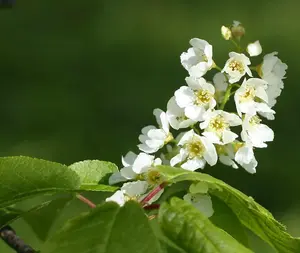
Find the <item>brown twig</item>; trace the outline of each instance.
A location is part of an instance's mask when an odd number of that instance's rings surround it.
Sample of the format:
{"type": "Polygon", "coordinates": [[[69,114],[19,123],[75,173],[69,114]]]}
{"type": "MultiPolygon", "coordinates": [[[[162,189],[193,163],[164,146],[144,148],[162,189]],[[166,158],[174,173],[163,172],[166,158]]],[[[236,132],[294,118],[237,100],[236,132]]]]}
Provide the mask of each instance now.
{"type": "Polygon", "coordinates": [[[24,241],[17,236],[15,231],[9,226],[7,225],[0,229],[0,236],[3,241],[11,248],[13,249],[18,253],[35,253],[38,251],[36,251],[30,246],[26,244],[25,243],[24,241]]]}
{"type": "Polygon", "coordinates": [[[86,204],[91,208],[95,208],[96,206],[96,204],[95,204],[91,201],[80,194],[76,194],[76,197],[81,201],[86,204]]]}

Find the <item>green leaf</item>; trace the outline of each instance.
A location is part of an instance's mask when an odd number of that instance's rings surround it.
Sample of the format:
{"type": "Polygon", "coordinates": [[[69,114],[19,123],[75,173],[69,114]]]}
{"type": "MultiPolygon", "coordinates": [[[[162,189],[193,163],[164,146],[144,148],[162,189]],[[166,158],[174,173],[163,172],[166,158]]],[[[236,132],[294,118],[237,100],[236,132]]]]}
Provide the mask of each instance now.
{"type": "Polygon", "coordinates": [[[211,221],[218,227],[219,227],[224,230],[229,234],[232,236],[245,246],[249,248],[248,237],[248,236],[246,232],[246,229],[241,223],[237,217],[229,207],[222,201],[216,197],[212,196],[212,201],[213,205],[214,213],[210,218],[211,221]]]}
{"type": "Polygon", "coordinates": [[[163,240],[161,240],[160,243],[162,251],[162,253],[188,253],[185,251],[175,247],[169,243],[163,240]]]}
{"type": "Polygon", "coordinates": [[[286,228],[281,224],[275,220],[271,213],[263,207],[254,201],[254,199],[245,195],[245,194],[223,182],[207,174],[196,172],[192,172],[178,168],[175,168],[167,166],[159,166],[159,170],[162,176],[167,182],[174,183],[187,180],[189,181],[204,182],[209,185],[209,193],[217,197],[228,205],[235,214],[241,223],[279,252],[286,253],[291,253],[300,252],[300,239],[293,237],[286,232],[286,228]]]}
{"type": "Polygon", "coordinates": [[[87,160],[83,161],[77,162],[69,166],[70,169],[77,173],[80,178],[81,182],[81,184],[97,184],[102,181],[105,181],[106,177],[115,172],[118,172],[118,167],[114,164],[110,162],[95,160],[87,160]]]}
{"type": "Polygon", "coordinates": [[[8,157],[0,158],[0,207],[5,207],[24,199],[40,194],[52,192],[64,192],[77,189],[80,187],[80,182],[79,178],[75,172],[71,170],[66,166],[61,164],[34,158],[19,156],[21,157],[8,157]]]}
{"type": "Polygon", "coordinates": [[[118,187],[106,185],[100,184],[82,184],[80,187],[80,191],[93,191],[97,192],[95,191],[108,192],[113,192],[117,190],[118,188],[118,187]]]}
{"type": "Polygon", "coordinates": [[[49,253],[83,253],[90,252],[105,253],[132,253],[136,252],[147,253],[161,253],[160,243],[155,236],[143,211],[138,203],[130,201],[121,208],[113,202],[109,202],[99,206],[87,213],[81,215],[68,221],[62,229],[49,240],[42,252],[49,253]]]}
{"type": "Polygon", "coordinates": [[[217,227],[206,217],[204,215],[191,205],[183,200],[176,198],[172,198],[169,205],[166,201],[160,208],[159,213],[159,222],[166,235],[183,249],[190,253],[250,253],[253,252],[246,248],[223,230],[217,227]]]}
{"type": "Polygon", "coordinates": [[[19,217],[22,212],[22,211],[12,208],[4,208],[0,209],[0,228],[19,218],[19,217]]]}
{"type": "MultiPolygon", "coordinates": [[[[51,207],[51,202],[52,204],[53,200],[50,200],[37,205],[32,208],[28,210],[23,210],[16,208],[11,207],[3,208],[0,209],[0,228],[11,223],[16,220],[32,214],[33,215],[33,219],[37,219],[36,223],[42,224],[44,225],[40,227],[46,226],[47,224],[46,218],[48,219],[55,216],[53,215],[55,214],[49,214],[49,216],[45,218],[46,217],[39,217],[35,215],[41,212],[42,212],[48,208],[51,207]]],[[[66,201],[65,198],[64,201],[66,201]]],[[[62,201],[64,200],[59,200],[62,201]]]]}
{"type": "Polygon", "coordinates": [[[56,219],[61,213],[61,212],[64,208],[73,198],[73,196],[67,196],[69,197],[60,198],[50,201],[49,201],[42,206],[40,206],[40,207],[25,213],[22,216],[23,218],[33,230],[40,240],[45,241],[53,224],[56,219]]]}

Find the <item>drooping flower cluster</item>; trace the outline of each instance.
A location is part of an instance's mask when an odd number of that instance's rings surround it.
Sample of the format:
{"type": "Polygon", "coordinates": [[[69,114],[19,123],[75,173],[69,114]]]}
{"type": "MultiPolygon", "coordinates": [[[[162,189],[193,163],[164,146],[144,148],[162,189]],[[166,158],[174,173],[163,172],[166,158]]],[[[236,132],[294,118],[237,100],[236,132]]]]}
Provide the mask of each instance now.
{"type": "MultiPolygon", "coordinates": [[[[230,52],[223,68],[219,67],[213,59],[213,47],[205,40],[194,38],[190,40],[191,47],[180,56],[181,63],[189,75],[185,79],[185,84],[177,89],[167,103],[166,111],[156,108],[153,112],[157,122],[157,126],[147,126],[143,128],[139,137],[140,144],[138,146],[140,153],[136,154],[130,151],[126,156],[122,158],[123,167],[119,172],[112,175],[110,179],[111,184],[125,182],[119,191],[118,191],[106,201],[114,201],[122,205],[129,199],[143,200],[146,195],[158,185],[162,183],[157,165],[165,164],[191,171],[203,169],[208,165],[213,166],[219,162],[237,169],[240,166],[250,173],[255,173],[258,163],[254,154],[254,149],[267,147],[267,143],[274,140],[274,132],[262,121],[274,119],[275,112],[273,108],[282,90],[287,67],[277,56],[277,52],[269,53],[263,57],[261,64],[255,66],[251,65],[251,57],[255,57],[261,54],[262,48],[259,41],[248,44],[247,48],[241,48],[240,41],[246,32],[240,21],[234,21],[233,25],[229,27],[222,26],[221,31],[224,38],[233,42],[236,50],[230,52]],[[234,98],[235,110],[226,112],[225,107],[230,98],[234,98]],[[206,79],[205,74],[210,71],[214,73],[212,81],[206,79]]],[[[198,187],[192,186],[184,199],[211,216],[213,211],[207,189],[194,190],[198,187]]],[[[147,204],[157,200],[164,190],[162,188],[147,204]]]]}

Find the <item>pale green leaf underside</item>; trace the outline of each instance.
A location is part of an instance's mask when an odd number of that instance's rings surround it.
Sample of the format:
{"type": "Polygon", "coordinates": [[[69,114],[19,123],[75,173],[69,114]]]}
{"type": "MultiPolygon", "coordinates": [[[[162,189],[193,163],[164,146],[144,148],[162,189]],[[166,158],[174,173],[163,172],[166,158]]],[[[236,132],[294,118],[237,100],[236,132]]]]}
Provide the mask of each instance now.
{"type": "Polygon", "coordinates": [[[108,175],[118,171],[118,169],[116,165],[110,162],[95,160],[87,160],[83,161],[77,162],[69,166],[70,169],[77,173],[80,178],[81,184],[97,184],[104,178],[108,175]]]}
{"type": "Polygon", "coordinates": [[[131,202],[126,203],[124,207],[120,208],[117,204],[110,202],[97,207],[89,212],[81,215],[68,221],[65,226],[46,243],[43,253],[109,253],[132,253],[136,252],[147,253],[160,253],[161,251],[159,242],[155,236],[148,222],[147,218],[138,203],[131,202]]]}
{"type": "Polygon", "coordinates": [[[159,213],[159,222],[166,235],[183,249],[190,253],[250,253],[253,252],[246,248],[223,230],[217,227],[206,217],[202,214],[190,204],[178,198],[172,198],[169,204],[165,202],[160,208],[159,213]]]}
{"type": "Polygon", "coordinates": [[[238,190],[219,180],[207,174],[196,172],[187,171],[179,168],[174,168],[167,166],[159,166],[159,170],[166,181],[174,183],[187,180],[190,181],[197,181],[206,182],[209,186],[209,190],[210,194],[217,196],[229,206],[238,218],[242,224],[252,231],[279,252],[282,253],[291,253],[300,252],[300,239],[293,237],[286,232],[286,228],[281,224],[275,220],[271,213],[253,200],[253,198],[247,196],[238,190]]]}

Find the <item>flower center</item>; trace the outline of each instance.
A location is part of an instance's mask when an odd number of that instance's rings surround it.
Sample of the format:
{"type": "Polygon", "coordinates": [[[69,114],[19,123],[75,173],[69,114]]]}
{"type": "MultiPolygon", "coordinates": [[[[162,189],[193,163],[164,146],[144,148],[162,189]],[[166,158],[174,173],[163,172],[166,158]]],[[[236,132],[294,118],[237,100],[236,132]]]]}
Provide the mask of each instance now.
{"type": "Polygon", "coordinates": [[[201,140],[197,139],[193,139],[190,143],[187,144],[187,149],[189,153],[189,158],[192,159],[196,157],[202,157],[205,151],[205,148],[201,140]]]}
{"type": "Polygon", "coordinates": [[[205,90],[200,90],[195,92],[196,97],[196,101],[195,102],[197,105],[206,104],[212,99],[213,95],[209,91],[205,90]]]}
{"type": "Polygon", "coordinates": [[[215,147],[218,155],[225,155],[227,153],[225,149],[225,147],[226,146],[222,145],[215,144],[215,147]]]}
{"type": "Polygon", "coordinates": [[[229,126],[229,125],[225,120],[223,116],[219,115],[218,115],[210,121],[209,125],[209,129],[215,132],[221,132],[228,128],[229,126]]]}
{"type": "Polygon", "coordinates": [[[249,121],[250,124],[253,125],[259,124],[261,121],[261,119],[256,115],[254,116],[252,116],[249,121]]]}
{"type": "Polygon", "coordinates": [[[241,99],[242,101],[246,101],[253,100],[255,97],[255,89],[252,87],[247,87],[243,95],[241,95],[241,99]]]}
{"type": "Polygon", "coordinates": [[[162,177],[159,171],[158,170],[154,170],[152,169],[150,170],[149,170],[147,174],[145,176],[146,181],[151,185],[153,185],[161,183],[162,179],[162,177]]]}
{"type": "Polygon", "coordinates": [[[229,68],[233,71],[238,71],[242,74],[243,73],[245,69],[244,70],[244,66],[242,62],[236,60],[232,60],[229,64],[229,68]]]}
{"type": "Polygon", "coordinates": [[[166,144],[173,140],[174,138],[172,134],[172,133],[169,132],[167,136],[164,141],[164,144],[166,144]]]}

